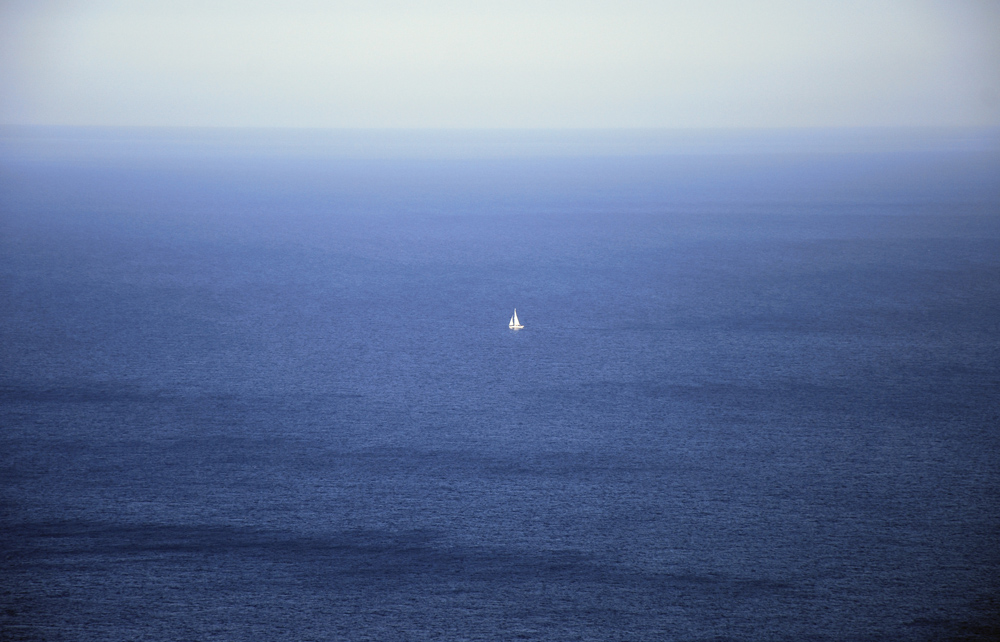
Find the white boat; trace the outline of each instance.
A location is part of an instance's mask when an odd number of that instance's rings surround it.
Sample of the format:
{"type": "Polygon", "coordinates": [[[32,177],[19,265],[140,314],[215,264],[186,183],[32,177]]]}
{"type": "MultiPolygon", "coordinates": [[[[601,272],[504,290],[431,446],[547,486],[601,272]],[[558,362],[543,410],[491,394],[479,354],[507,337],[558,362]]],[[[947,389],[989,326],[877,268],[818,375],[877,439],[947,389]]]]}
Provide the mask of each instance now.
{"type": "Polygon", "coordinates": [[[524,327],[519,321],[517,315],[516,309],[515,307],[513,315],[510,320],[509,324],[509,328],[514,330],[521,329],[524,327]]]}

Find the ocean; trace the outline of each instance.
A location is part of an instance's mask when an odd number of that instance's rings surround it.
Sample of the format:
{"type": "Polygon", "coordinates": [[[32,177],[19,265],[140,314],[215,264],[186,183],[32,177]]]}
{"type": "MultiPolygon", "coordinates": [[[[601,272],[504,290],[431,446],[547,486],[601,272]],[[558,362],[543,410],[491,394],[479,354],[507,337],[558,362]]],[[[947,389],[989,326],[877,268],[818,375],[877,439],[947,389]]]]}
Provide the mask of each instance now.
{"type": "Polygon", "coordinates": [[[1000,145],[997,133],[776,132],[667,134],[652,132],[273,132],[5,128],[0,145],[0,640],[677,640],[916,641],[1000,639],[1000,145]],[[506,327],[516,306],[524,330],[506,327]]]}

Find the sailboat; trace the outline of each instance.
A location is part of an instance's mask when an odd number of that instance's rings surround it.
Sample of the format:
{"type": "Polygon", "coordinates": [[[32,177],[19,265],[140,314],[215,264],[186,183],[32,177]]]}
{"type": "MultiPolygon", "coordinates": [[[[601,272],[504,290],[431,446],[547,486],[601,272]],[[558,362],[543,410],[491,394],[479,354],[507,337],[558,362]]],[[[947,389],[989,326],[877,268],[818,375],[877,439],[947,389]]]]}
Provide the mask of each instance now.
{"type": "Polygon", "coordinates": [[[524,327],[519,321],[517,315],[515,307],[513,315],[510,320],[509,324],[509,328],[514,330],[521,329],[524,327]]]}

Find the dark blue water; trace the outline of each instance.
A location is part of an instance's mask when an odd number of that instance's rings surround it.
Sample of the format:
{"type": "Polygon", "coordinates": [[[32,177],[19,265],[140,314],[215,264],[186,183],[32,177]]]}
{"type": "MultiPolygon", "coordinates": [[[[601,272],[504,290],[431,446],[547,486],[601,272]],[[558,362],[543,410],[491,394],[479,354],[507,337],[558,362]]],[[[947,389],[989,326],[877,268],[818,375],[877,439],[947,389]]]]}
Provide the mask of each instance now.
{"type": "Polygon", "coordinates": [[[7,140],[0,169],[0,640],[993,640],[1000,633],[1000,154],[987,148],[846,153],[508,154],[356,157],[212,148],[59,153],[59,144],[33,151],[7,140]],[[505,327],[515,305],[525,330],[505,327]]]}

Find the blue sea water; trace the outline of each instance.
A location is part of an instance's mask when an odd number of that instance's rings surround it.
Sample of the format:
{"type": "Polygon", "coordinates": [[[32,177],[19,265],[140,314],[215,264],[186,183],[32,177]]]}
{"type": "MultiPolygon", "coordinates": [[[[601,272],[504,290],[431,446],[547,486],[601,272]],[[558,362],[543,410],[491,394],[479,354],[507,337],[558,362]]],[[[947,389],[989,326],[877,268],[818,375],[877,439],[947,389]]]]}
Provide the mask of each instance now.
{"type": "Polygon", "coordinates": [[[333,140],[309,135],[5,130],[0,158],[0,640],[994,640],[1000,631],[1000,149],[993,139],[837,146],[835,135],[790,144],[778,134],[643,146],[643,135],[576,144],[571,136],[471,139],[452,134],[377,133],[333,140]],[[515,305],[525,330],[506,328],[515,305]]]}

